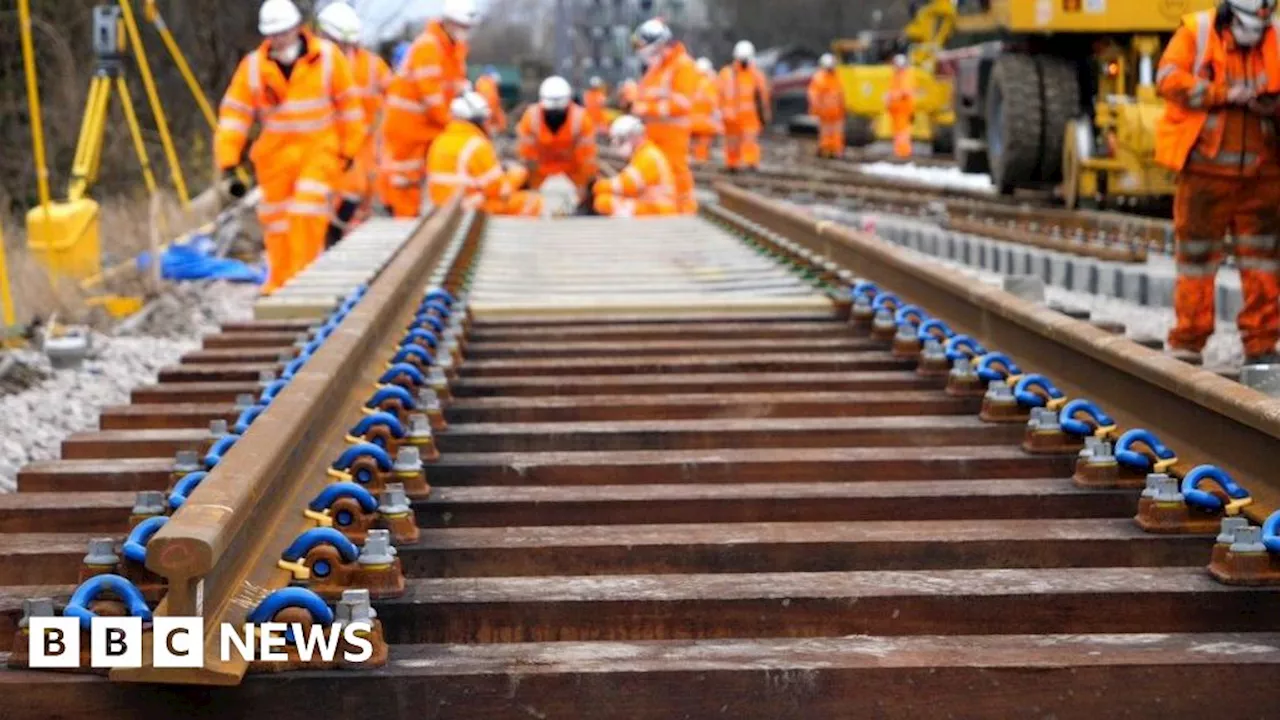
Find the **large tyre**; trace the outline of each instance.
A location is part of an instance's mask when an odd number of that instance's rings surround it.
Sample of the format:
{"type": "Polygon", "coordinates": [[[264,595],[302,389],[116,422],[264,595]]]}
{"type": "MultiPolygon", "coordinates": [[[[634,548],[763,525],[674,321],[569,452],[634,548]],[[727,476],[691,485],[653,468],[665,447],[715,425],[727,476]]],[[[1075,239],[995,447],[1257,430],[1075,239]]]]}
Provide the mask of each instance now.
{"type": "Polygon", "coordinates": [[[1043,136],[1044,147],[1038,176],[1041,181],[1056,183],[1063,179],[1063,154],[1067,128],[1070,120],[1080,115],[1081,92],[1078,69],[1074,61],[1052,56],[1037,57],[1042,80],[1043,94],[1042,98],[1044,119],[1043,136]]]}
{"type": "Polygon", "coordinates": [[[875,142],[874,128],[871,119],[859,116],[849,116],[846,121],[846,146],[860,148],[868,146],[875,142]]]}
{"type": "Polygon", "coordinates": [[[954,137],[958,140],[954,143],[954,156],[957,166],[961,172],[971,174],[985,174],[989,172],[989,167],[987,153],[985,149],[972,150],[965,146],[965,140],[980,140],[979,133],[975,132],[971,126],[975,122],[971,117],[962,115],[957,117],[954,133],[954,137]]]}
{"type": "Polygon", "coordinates": [[[987,152],[993,184],[1002,194],[1011,194],[1017,187],[1035,184],[1038,178],[1044,144],[1042,89],[1038,64],[1032,56],[1012,54],[1002,56],[995,61],[989,82],[986,101],[987,152]]]}

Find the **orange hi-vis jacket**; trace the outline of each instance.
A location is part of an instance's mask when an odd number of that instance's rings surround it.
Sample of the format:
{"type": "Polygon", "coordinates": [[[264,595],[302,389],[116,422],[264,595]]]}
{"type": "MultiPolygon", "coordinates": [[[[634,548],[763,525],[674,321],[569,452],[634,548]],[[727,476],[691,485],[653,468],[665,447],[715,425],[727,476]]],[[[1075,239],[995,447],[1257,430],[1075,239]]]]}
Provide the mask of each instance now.
{"type": "Polygon", "coordinates": [[[636,81],[632,79],[626,79],[620,86],[618,92],[618,98],[620,107],[625,111],[629,109],[631,105],[635,103],[638,98],[639,87],[636,81]]]}
{"type": "Polygon", "coordinates": [[[671,158],[676,148],[687,154],[691,131],[694,98],[698,91],[700,72],[682,44],[678,43],[665,53],[661,60],[650,67],[638,85],[637,98],[631,112],[645,122],[648,136],[671,158]]]}
{"type": "Polygon", "coordinates": [[[808,87],[807,93],[809,110],[810,114],[821,120],[831,121],[843,119],[846,111],[844,91],[834,71],[820,68],[814,75],[808,87]]]}
{"type": "Polygon", "coordinates": [[[644,140],[635,150],[627,167],[613,178],[597,181],[592,189],[597,199],[597,209],[615,215],[676,215],[678,210],[676,181],[671,167],[661,149],[652,141],[644,140]],[[601,207],[600,197],[610,195],[633,201],[629,203],[612,202],[601,207]]]}
{"type": "Polygon", "coordinates": [[[468,50],[466,43],[454,43],[439,21],[431,21],[414,41],[396,72],[386,97],[386,112],[385,133],[389,143],[429,145],[450,121],[449,107],[452,101],[466,85],[466,61],[468,50]]]}
{"type": "Polygon", "coordinates": [[[376,53],[364,48],[357,48],[349,57],[352,73],[365,114],[367,124],[372,127],[380,116],[383,106],[386,93],[391,83],[392,73],[387,63],[376,53]]]}
{"type": "Polygon", "coordinates": [[[890,84],[887,96],[887,108],[890,114],[899,117],[909,116],[915,112],[916,92],[916,85],[914,73],[911,68],[895,68],[890,84]]]}
{"type": "Polygon", "coordinates": [[[527,108],[517,127],[518,153],[521,160],[536,165],[535,186],[540,179],[563,173],[577,184],[582,185],[598,172],[598,150],[595,135],[596,130],[585,109],[575,103],[571,103],[565,121],[554,134],[545,122],[543,108],[536,103],[527,108]]]}
{"type": "Polygon", "coordinates": [[[753,63],[745,69],[738,67],[737,63],[732,63],[721,70],[720,83],[721,110],[728,133],[736,130],[744,132],[758,132],[762,127],[762,120],[757,102],[757,97],[761,107],[767,109],[771,107],[771,97],[767,80],[753,63]]]}
{"type": "Polygon", "coordinates": [[[241,61],[221,104],[215,142],[215,162],[221,170],[239,165],[254,122],[261,122],[261,131],[250,151],[250,159],[255,166],[260,183],[271,182],[273,176],[295,173],[315,155],[329,154],[346,159],[354,159],[366,139],[365,118],[347,59],[336,46],[309,33],[304,35],[307,51],[295,63],[289,77],[285,77],[279,65],[268,56],[269,44],[265,42],[241,61]]]}
{"type": "Polygon", "coordinates": [[[1261,42],[1251,48],[1239,48],[1229,30],[1218,31],[1215,27],[1217,12],[1210,10],[1187,15],[1161,58],[1157,76],[1158,92],[1166,100],[1165,111],[1157,123],[1156,138],[1156,159],[1158,164],[1180,172],[1190,164],[1196,171],[1219,175],[1243,176],[1257,174],[1261,168],[1276,172],[1275,137],[1269,121],[1243,107],[1227,107],[1226,102],[1229,89],[1242,84],[1254,89],[1258,95],[1280,93],[1280,42],[1275,25],[1267,27],[1261,42]]]}
{"type": "Polygon", "coordinates": [[[716,79],[703,74],[699,80],[698,88],[694,98],[693,115],[693,134],[698,135],[716,135],[723,132],[718,85],[716,79]]]}
{"type": "Polygon", "coordinates": [[[491,112],[489,126],[492,132],[503,132],[507,129],[508,123],[507,117],[503,107],[498,83],[491,75],[481,75],[475,82],[475,91],[483,96],[488,104],[491,112]]]}
{"type": "Polygon", "coordinates": [[[511,184],[498,159],[497,153],[491,141],[482,130],[470,122],[455,120],[449,123],[433,145],[427,157],[428,176],[427,187],[431,202],[438,207],[446,205],[459,193],[463,193],[463,206],[495,214],[535,214],[541,210],[539,196],[531,193],[513,193],[511,184]],[[511,202],[514,196],[529,197],[525,208],[511,208],[511,202]]]}
{"type": "Polygon", "coordinates": [[[603,89],[589,88],[583,94],[583,104],[589,118],[593,124],[597,133],[604,133],[608,130],[606,112],[606,94],[603,89]]]}

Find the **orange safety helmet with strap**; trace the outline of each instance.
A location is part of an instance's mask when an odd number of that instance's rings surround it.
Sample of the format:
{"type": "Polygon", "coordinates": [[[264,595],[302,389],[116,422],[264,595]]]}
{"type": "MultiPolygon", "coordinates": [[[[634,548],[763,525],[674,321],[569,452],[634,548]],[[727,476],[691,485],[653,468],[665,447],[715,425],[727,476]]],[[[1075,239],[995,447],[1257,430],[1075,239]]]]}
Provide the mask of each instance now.
{"type": "MultiPolygon", "coordinates": [[[[1156,159],[1159,164],[1176,171],[1184,169],[1193,149],[1197,149],[1208,157],[1215,157],[1222,145],[1224,123],[1209,121],[1216,116],[1210,109],[1224,105],[1229,89],[1227,51],[1217,21],[1218,11],[1209,10],[1187,15],[1162,57],[1157,75],[1159,93],[1168,101],[1156,128],[1156,159]]],[[[1266,86],[1254,89],[1259,95],[1280,93],[1280,34],[1272,22],[1256,47],[1248,48],[1250,56],[1259,56],[1266,86]]]]}

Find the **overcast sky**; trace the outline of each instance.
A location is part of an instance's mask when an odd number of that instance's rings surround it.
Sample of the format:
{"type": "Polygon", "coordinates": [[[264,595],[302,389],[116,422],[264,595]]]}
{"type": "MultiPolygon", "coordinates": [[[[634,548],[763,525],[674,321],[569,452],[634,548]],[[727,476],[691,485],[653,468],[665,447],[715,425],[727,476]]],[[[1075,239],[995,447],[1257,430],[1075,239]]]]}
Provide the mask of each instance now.
{"type": "Polygon", "coordinates": [[[379,28],[383,28],[388,34],[393,34],[404,20],[424,18],[439,12],[443,0],[354,0],[353,4],[361,14],[368,35],[372,36],[379,28]]]}

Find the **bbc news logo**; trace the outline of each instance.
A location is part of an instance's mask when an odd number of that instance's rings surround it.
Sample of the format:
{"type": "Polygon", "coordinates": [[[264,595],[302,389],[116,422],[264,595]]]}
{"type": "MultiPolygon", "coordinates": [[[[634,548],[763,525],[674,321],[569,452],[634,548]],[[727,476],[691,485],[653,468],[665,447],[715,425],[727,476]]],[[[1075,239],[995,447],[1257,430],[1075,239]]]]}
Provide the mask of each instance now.
{"type": "MultiPolygon", "coordinates": [[[[221,661],[288,661],[287,649],[293,649],[301,661],[335,662],[341,649],[342,661],[353,664],[369,661],[374,651],[368,635],[372,630],[370,623],[355,621],[341,624],[303,626],[299,623],[221,624],[219,635],[219,656],[221,661]]],[[[90,668],[140,668],[143,664],[144,631],[142,617],[92,617],[89,634],[90,668]]],[[[30,617],[29,622],[29,667],[45,669],[81,668],[81,621],[74,617],[30,617]]],[[[200,617],[157,617],[152,618],[152,666],[158,668],[199,668],[203,666],[205,655],[204,620],[200,617]]]]}

